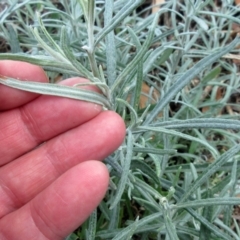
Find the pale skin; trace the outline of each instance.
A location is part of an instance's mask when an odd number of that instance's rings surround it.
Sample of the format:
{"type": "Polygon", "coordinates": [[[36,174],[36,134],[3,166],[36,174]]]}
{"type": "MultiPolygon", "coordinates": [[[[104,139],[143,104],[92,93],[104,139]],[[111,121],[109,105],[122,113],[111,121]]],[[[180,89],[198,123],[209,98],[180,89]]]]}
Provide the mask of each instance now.
{"type": "MultiPolygon", "coordinates": [[[[119,115],[111,111],[103,111],[101,106],[92,103],[51,96],[43,96],[9,88],[0,84],[0,240],[24,239],[41,240],[58,240],[63,239],[83,223],[102,200],[108,188],[109,176],[107,168],[101,161],[119,147],[125,137],[125,125],[119,115]]],[[[0,75],[26,80],[42,82],[48,82],[46,75],[41,68],[24,62],[0,61],[0,75]]],[[[77,83],[88,81],[80,78],[65,79],[62,84],[71,86],[77,83]]],[[[93,90],[98,91],[95,87],[88,87],[93,90]]]]}

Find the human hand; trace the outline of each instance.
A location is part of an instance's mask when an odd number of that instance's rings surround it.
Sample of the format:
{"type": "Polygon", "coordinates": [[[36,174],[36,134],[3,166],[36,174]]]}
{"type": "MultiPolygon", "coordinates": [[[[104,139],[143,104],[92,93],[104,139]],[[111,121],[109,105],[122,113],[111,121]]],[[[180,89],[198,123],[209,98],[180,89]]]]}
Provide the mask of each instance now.
{"type": "MultiPolygon", "coordinates": [[[[100,202],[104,196],[108,186],[109,178],[106,166],[99,161],[103,159],[117,149],[123,140],[125,133],[124,121],[113,111],[102,111],[100,106],[92,103],[51,96],[44,96],[12,89],[0,84],[0,240],[31,239],[48,239],[55,240],[62,239],[83,223],[100,202]]],[[[40,82],[48,82],[47,77],[41,68],[27,63],[8,61],[0,61],[0,75],[27,80],[32,80],[40,82]]],[[[73,78],[64,81],[60,84],[71,85],[87,80],[73,78]]],[[[94,89],[93,85],[88,87],[88,89],[94,89]]]]}

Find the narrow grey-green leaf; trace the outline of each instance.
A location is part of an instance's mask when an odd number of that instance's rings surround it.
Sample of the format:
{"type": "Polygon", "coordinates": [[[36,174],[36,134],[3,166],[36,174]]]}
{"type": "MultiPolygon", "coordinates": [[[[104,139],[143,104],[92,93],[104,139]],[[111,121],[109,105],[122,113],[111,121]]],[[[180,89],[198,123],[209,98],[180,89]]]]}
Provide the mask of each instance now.
{"type": "Polygon", "coordinates": [[[20,3],[17,3],[17,1],[13,1],[10,5],[10,6],[5,9],[5,10],[0,13],[0,22],[1,24],[4,23],[5,19],[11,14],[18,10],[20,8],[25,5],[32,0],[27,0],[20,3]]]}
{"type": "Polygon", "coordinates": [[[4,78],[0,76],[0,83],[10,87],[30,92],[42,94],[69,98],[86,101],[95,103],[101,105],[105,106],[107,108],[111,109],[111,108],[110,104],[106,98],[105,98],[100,94],[92,91],[80,89],[80,88],[65,86],[56,84],[44,83],[26,81],[22,81],[11,78],[4,78]]]}
{"type": "MultiPolygon", "coordinates": [[[[115,43],[115,38],[114,31],[110,31],[106,36],[106,52],[107,70],[107,74],[108,84],[110,88],[116,79],[116,69],[117,63],[116,59],[117,57],[117,53],[115,43]]],[[[104,22],[104,26],[105,26],[109,25],[112,19],[113,13],[113,0],[106,0],[105,3],[104,22]]]]}
{"type": "Polygon", "coordinates": [[[137,129],[150,131],[164,133],[171,135],[180,137],[186,139],[191,140],[189,141],[194,141],[199,143],[206,147],[212,153],[214,157],[217,157],[218,155],[218,153],[215,148],[214,148],[207,142],[195,137],[173,130],[166,129],[161,127],[159,127],[141,126],[137,129]]]}
{"type": "Polygon", "coordinates": [[[91,72],[88,71],[81,63],[77,61],[75,57],[71,51],[69,47],[68,39],[66,29],[65,27],[62,27],[61,36],[61,46],[64,53],[69,62],[73,65],[78,73],[83,76],[87,78],[92,81],[94,81],[94,78],[91,72]]]}
{"type": "Polygon", "coordinates": [[[206,228],[214,234],[222,239],[228,240],[231,239],[229,235],[225,233],[220,229],[210,222],[203,217],[199,214],[190,208],[185,209],[196,219],[206,226],[206,228]]]}
{"type": "Polygon", "coordinates": [[[208,206],[216,205],[240,205],[240,198],[235,197],[223,198],[219,198],[215,197],[217,198],[212,198],[197,200],[192,201],[188,202],[180,203],[171,207],[173,209],[186,208],[190,207],[192,208],[196,208],[208,206]]]}
{"type": "Polygon", "coordinates": [[[113,230],[117,228],[119,224],[120,216],[120,202],[116,204],[114,208],[110,211],[110,217],[111,221],[109,223],[108,229],[111,230],[113,230]]]}
{"type": "Polygon", "coordinates": [[[220,218],[218,218],[214,220],[214,224],[218,225],[219,228],[230,235],[231,236],[233,237],[230,239],[236,240],[240,240],[240,236],[236,234],[235,229],[234,228],[233,230],[231,225],[228,226],[221,221],[220,218]]]}
{"type": "Polygon", "coordinates": [[[153,37],[155,32],[154,32],[156,25],[158,21],[159,15],[156,15],[154,19],[153,23],[150,29],[148,36],[141,49],[137,54],[133,60],[129,63],[123,71],[118,77],[114,83],[111,89],[114,93],[114,90],[118,87],[121,82],[122,85],[126,81],[127,77],[136,67],[136,66],[139,62],[144,56],[147,52],[152,42],[153,37]]]}
{"type": "Polygon", "coordinates": [[[74,233],[72,233],[72,234],[68,236],[65,240],[78,240],[79,239],[77,235],[74,233]]]}
{"type": "Polygon", "coordinates": [[[135,0],[137,1],[129,0],[126,5],[117,13],[109,24],[108,26],[104,27],[97,37],[95,44],[96,47],[98,43],[99,43],[101,39],[105,37],[107,33],[108,33],[112,30],[127,16],[143,2],[145,1],[143,0],[135,0]]]}
{"type": "Polygon", "coordinates": [[[174,149],[164,149],[152,148],[144,147],[146,148],[142,147],[134,147],[133,150],[135,152],[144,153],[148,153],[146,154],[150,153],[159,155],[170,154],[175,154],[177,151],[174,149]]]}
{"type": "Polygon", "coordinates": [[[134,222],[133,224],[132,224],[128,227],[123,230],[125,231],[122,231],[113,238],[112,240],[121,240],[123,239],[130,240],[132,239],[132,235],[133,235],[137,228],[138,223],[139,219],[138,216],[137,218],[134,222]]]}
{"type": "Polygon", "coordinates": [[[165,121],[152,124],[151,126],[161,126],[168,129],[183,129],[190,128],[188,129],[197,128],[202,128],[221,129],[240,129],[240,121],[238,120],[225,119],[217,118],[195,118],[193,119],[179,120],[165,121]]]}
{"type": "MultiPolygon", "coordinates": [[[[137,225],[136,233],[137,232],[141,230],[141,228],[142,228],[155,221],[157,221],[159,224],[160,218],[161,220],[162,213],[155,213],[153,214],[152,214],[142,218],[143,219],[138,220],[137,225]]],[[[133,223],[127,227],[123,229],[118,233],[120,237],[121,235],[124,240],[126,235],[127,236],[132,229],[132,224],[135,225],[135,222],[133,223]]],[[[98,235],[97,236],[101,237],[103,239],[109,239],[109,236],[112,239],[108,234],[109,230],[101,234],[101,233],[98,235]]]]}
{"type": "Polygon", "coordinates": [[[217,77],[221,72],[221,68],[222,67],[218,66],[214,68],[202,79],[203,80],[200,82],[204,83],[202,84],[207,83],[217,77]]]}
{"type": "Polygon", "coordinates": [[[61,49],[53,39],[46,29],[43,23],[39,13],[37,11],[37,17],[40,27],[41,31],[42,31],[44,36],[48,41],[48,43],[53,50],[56,51],[62,55],[63,55],[62,49],[61,49]]]}
{"type": "Polygon", "coordinates": [[[92,213],[88,221],[88,227],[87,232],[88,232],[87,236],[87,240],[95,240],[96,229],[97,225],[97,210],[95,209],[92,213]]]}
{"type": "Polygon", "coordinates": [[[127,152],[125,158],[124,167],[123,165],[123,170],[120,181],[118,185],[117,191],[114,199],[111,204],[110,209],[113,209],[120,200],[123,193],[128,180],[129,172],[130,167],[132,158],[133,150],[132,152],[134,141],[133,136],[131,132],[132,131],[128,131],[127,146],[127,152]]]}
{"type": "MultiPolygon", "coordinates": [[[[204,163],[202,164],[195,164],[195,167],[198,173],[199,172],[205,171],[205,169],[207,169],[210,164],[211,163],[204,163]]],[[[230,171],[232,168],[233,164],[232,162],[228,162],[224,164],[219,168],[219,170],[224,171],[230,171]]],[[[173,165],[175,166],[170,166],[165,169],[166,173],[174,173],[179,169],[179,165],[173,165]]],[[[190,171],[190,165],[188,164],[181,164],[181,172],[186,172],[190,171]]],[[[240,169],[240,161],[237,161],[237,169],[240,169]]]]}
{"type": "Polygon", "coordinates": [[[34,36],[43,49],[54,58],[59,61],[61,61],[65,63],[69,63],[67,59],[63,56],[61,52],[58,52],[51,47],[52,46],[47,45],[47,43],[40,37],[39,32],[37,28],[30,28],[30,29],[32,32],[34,36]]]}
{"type": "Polygon", "coordinates": [[[0,54],[0,60],[14,60],[19,61],[26,62],[40,66],[44,68],[44,70],[53,71],[57,72],[58,73],[64,73],[72,75],[78,75],[78,74],[75,69],[71,64],[65,63],[61,61],[61,62],[54,59],[50,56],[37,55],[33,56],[25,54],[14,54],[8,53],[6,54],[0,54]]]}
{"type": "Polygon", "coordinates": [[[217,16],[221,18],[225,18],[232,21],[237,23],[240,24],[240,19],[237,17],[233,17],[233,16],[229,14],[225,14],[220,12],[206,11],[199,11],[200,14],[205,14],[209,16],[217,16]]]}
{"type": "Polygon", "coordinates": [[[142,172],[148,176],[152,179],[153,179],[154,182],[159,185],[160,182],[159,181],[158,177],[154,171],[153,171],[149,165],[142,161],[137,160],[133,160],[135,161],[132,161],[131,166],[132,169],[138,169],[142,172]]]}
{"type": "Polygon", "coordinates": [[[85,20],[88,21],[88,0],[78,0],[78,2],[80,5],[84,14],[85,20]]]}
{"type": "Polygon", "coordinates": [[[136,34],[133,29],[128,26],[127,25],[127,29],[130,35],[132,40],[133,40],[133,44],[134,44],[138,51],[140,51],[141,45],[140,40],[136,34]]]}
{"type": "Polygon", "coordinates": [[[174,225],[172,221],[166,211],[163,215],[164,216],[164,220],[165,224],[169,239],[172,240],[177,240],[180,238],[178,238],[176,230],[174,225]]]}
{"type": "Polygon", "coordinates": [[[134,89],[134,92],[132,98],[133,96],[133,106],[136,111],[138,110],[139,106],[140,99],[141,95],[143,80],[143,60],[140,60],[138,64],[137,75],[136,85],[134,89]]]}
{"type": "Polygon", "coordinates": [[[11,52],[14,53],[18,53],[22,52],[22,48],[21,50],[20,46],[17,33],[15,31],[14,27],[10,24],[7,25],[7,26],[9,38],[10,48],[11,46],[11,52]]]}
{"type": "MultiPolygon", "coordinates": [[[[213,211],[215,206],[213,205],[215,204],[208,206],[204,206],[204,207],[202,211],[202,216],[210,222],[212,222],[213,211]]],[[[199,240],[211,239],[209,238],[211,238],[211,232],[209,231],[208,230],[204,224],[201,224],[200,229],[199,240]]],[[[206,199],[207,197],[207,199],[212,197],[213,196],[212,191],[211,189],[207,189],[206,199]]],[[[200,189],[199,190],[200,192],[200,189]]]]}
{"type": "Polygon", "coordinates": [[[192,18],[200,27],[201,28],[205,31],[208,31],[209,28],[206,22],[207,21],[205,21],[202,19],[196,16],[193,16],[192,18]]]}
{"type": "Polygon", "coordinates": [[[144,123],[144,125],[146,125],[152,122],[168,103],[172,100],[175,95],[179,92],[198,74],[205,68],[211,64],[219,59],[219,58],[227,53],[233,49],[239,42],[240,37],[238,37],[229,44],[229,45],[214,53],[209,55],[201,60],[197,63],[190,69],[185,72],[168,90],[164,96],[156,105],[152,111],[146,119],[144,123]]]}
{"type": "Polygon", "coordinates": [[[240,150],[240,144],[237,144],[230,149],[213,162],[208,168],[207,171],[202,173],[198,178],[190,187],[187,192],[183,195],[180,202],[183,202],[187,200],[202,184],[208,180],[210,176],[218,170],[224,163],[228,161],[236,155],[240,150]]]}

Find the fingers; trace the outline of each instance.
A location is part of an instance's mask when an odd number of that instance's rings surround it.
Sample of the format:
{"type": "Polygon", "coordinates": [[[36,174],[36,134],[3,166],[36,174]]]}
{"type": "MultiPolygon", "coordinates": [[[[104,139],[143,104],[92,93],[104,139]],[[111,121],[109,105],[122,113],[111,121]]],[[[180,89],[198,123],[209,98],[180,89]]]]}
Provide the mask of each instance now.
{"type": "MultiPolygon", "coordinates": [[[[48,82],[48,79],[43,69],[42,68],[28,63],[15,61],[5,60],[4,61],[0,61],[0,75],[25,80],[40,82],[48,82]]],[[[1,84],[0,85],[0,111],[3,110],[11,109],[22,105],[32,100],[38,96],[40,95],[32,93],[31,93],[10,88],[1,84]]]]}
{"type": "Polygon", "coordinates": [[[19,239],[19,235],[23,239],[48,239],[61,240],[83,223],[90,214],[97,206],[104,196],[107,189],[109,179],[107,169],[102,163],[95,161],[89,161],[78,165],[68,171],[26,205],[1,219],[0,224],[0,239],[19,239]]]}
{"type": "Polygon", "coordinates": [[[111,111],[104,111],[91,120],[50,140],[33,151],[6,165],[0,169],[0,207],[0,217],[20,207],[29,201],[67,170],[81,162],[91,159],[102,160],[119,147],[123,140],[125,135],[125,126],[123,121],[119,115],[111,111]]]}
{"type": "MultiPolygon", "coordinates": [[[[20,108],[14,109],[10,111],[0,113],[0,124],[1,128],[0,133],[0,141],[1,145],[0,152],[0,166],[5,164],[20,156],[34,148],[43,142],[48,140],[91,119],[102,111],[102,107],[99,105],[87,102],[72,99],[49,96],[41,96],[20,108]]],[[[88,80],[80,78],[71,78],[60,83],[62,84],[71,86],[80,82],[88,82],[88,80]]],[[[98,91],[97,87],[91,86],[85,86],[88,90],[98,91]]]]}

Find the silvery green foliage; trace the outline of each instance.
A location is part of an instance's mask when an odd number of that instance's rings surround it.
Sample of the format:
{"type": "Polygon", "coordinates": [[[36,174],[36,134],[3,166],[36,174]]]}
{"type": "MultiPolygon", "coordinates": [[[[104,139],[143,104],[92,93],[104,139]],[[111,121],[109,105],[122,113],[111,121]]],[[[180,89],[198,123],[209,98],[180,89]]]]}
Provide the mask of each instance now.
{"type": "Polygon", "coordinates": [[[78,233],[70,235],[68,239],[86,238],[93,239],[220,239],[240,239],[240,230],[233,213],[233,205],[240,205],[239,194],[240,157],[239,132],[240,125],[238,110],[233,116],[222,111],[228,106],[236,109],[238,104],[228,103],[232,93],[240,89],[238,68],[230,59],[239,54],[236,47],[240,42],[238,37],[231,36],[232,22],[240,23],[238,18],[239,8],[233,6],[233,1],[222,1],[222,6],[216,7],[214,0],[169,0],[161,6],[157,14],[151,14],[151,6],[143,6],[144,0],[107,0],[103,1],[83,0],[59,0],[59,5],[55,5],[52,1],[19,1],[6,0],[8,6],[0,14],[0,33],[10,46],[12,53],[0,53],[0,59],[8,59],[26,61],[43,67],[51,77],[61,73],[65,76],[82,76],[87,78],[102,90],[102,95],[74,87],[68,87],[42,83],[21,82],[15,79],[7,79],[1,76],[0,83],[23,90],[90,101],[116,111],[125,119],[127,130],[125,141],[119,149],[105,160],[111,175],[110,187],[105,199],[78,233]],[[146,99],[142,108],[139,103],[143,98],[142,88],[145,83],[150,89],[144,93],[146,99]],[[219,89],[224,89],[225,93],[218,99],[219,89]]]}

